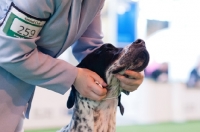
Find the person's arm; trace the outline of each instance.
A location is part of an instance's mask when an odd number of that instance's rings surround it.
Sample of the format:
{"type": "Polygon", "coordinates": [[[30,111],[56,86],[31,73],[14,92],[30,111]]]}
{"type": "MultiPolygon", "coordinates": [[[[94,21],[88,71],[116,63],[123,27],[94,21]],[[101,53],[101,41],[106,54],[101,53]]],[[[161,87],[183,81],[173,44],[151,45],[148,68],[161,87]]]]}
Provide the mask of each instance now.
{"type": "MultiPolygon", "coordinates": [[[[80,39],[75,42],[72,46],[72,50],[73,54],[78,61],[80,62],[86,55],[90,53],[94,50],[102,45],[103,43],[102,39],[103,37],[101,26],[101,18],[100,14],[101,10],[99,10],[99,11],[87,29],[83,34],[80,39]]],[[[96,81],[104,87],[108,86],[107,85],[99,75],[98,75],[94,72],[84,68],[78,68],[78,74],[73,85],[74,85],[76,89],[82,96],[95,100],[99,100],[103,99],[106,95],[107,91],[106,89],[101,87],[94,82],[96,81]]],[[[103,5],[103,2],[102,4],[100,9],[102,9],[103,5]]]]}
{"type": "MultiPolygon", "coordinates": [[[[0,67],[4,68],[4,69],[25,82],[30,84],[35,85],[46,88],[50,90],[63,94],[70,88],[74,81],[77,75],[77,68],[66,62],[62,60],[56,59],[50,56],[39,51],[36,44],[40,37],[33,38],[29,39],[19,38],[14,37],[7,34],[1,28],[0,35],[0,67]]],[[[14,3],[25,12],[30,14],[35,12],[34,16],[38,18],[49,18],[55,10],[55,1],[46,1],[20,0],[14,0],[14,3]]]]}
{"type": "MultiPolygon", "coordinates": [[[[81,37],[81,38],[76,41],[72,46],[72,52],[76,59],[80,62],[85,56],[93,51],[97,48],[101,46],[103,43],[103,37],[101,21],[101,11],[100,9],[99,11],[94,19],[87,29],[81,37]]],[[[103,5],[101,5],[101,9],[102,9],[103,5]]]]}

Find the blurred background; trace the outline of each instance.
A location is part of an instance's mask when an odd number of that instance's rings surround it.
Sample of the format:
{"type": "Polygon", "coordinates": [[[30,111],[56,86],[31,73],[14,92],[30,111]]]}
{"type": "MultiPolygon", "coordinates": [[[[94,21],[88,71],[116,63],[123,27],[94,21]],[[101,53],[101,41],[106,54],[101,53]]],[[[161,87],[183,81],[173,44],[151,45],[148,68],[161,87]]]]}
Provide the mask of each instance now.
{"type": "MultiPolygon", "coordinates": [[[[148,66],[145,70],[145,78],[143,83],[137,90],[128,96],[122,94],[122,102],[125,108],[125,113],[122,117],[118,111],[117,116],[117,132],[154,132],[158,131],[167,132],[199,132],[200,130],[200,45],[200,1],[198,0],[106,0],[102,13],[102,24],[105,43],[111,43],[118,47],[122,47],[133,42],[138,38],[143,39],[146,43],[147,48],[150,54],[150,62],[148,66]]],[[[25,121],[25,128],[26,132],[47,131],[52,132],[68,124],[71,118],[72,110],[68,110],[66,107],[66,102],[68,97],[68,93],[63,96],[58,94],[41,88],[37,88],[33,101],[32,108],[30,115],[30,119],[25,121]]],[[[71,53],[71,48],[60,56],[60,58],[76,65],[77,62],[71,53]]]]}

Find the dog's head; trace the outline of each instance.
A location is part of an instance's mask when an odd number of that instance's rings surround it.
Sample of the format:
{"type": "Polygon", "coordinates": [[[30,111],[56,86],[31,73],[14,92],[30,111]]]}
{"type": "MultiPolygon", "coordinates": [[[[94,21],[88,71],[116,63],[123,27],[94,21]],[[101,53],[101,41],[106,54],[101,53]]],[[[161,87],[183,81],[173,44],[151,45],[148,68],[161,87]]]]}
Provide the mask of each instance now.
{"type": "MultiPolygon", "coordinates": [[[[114,46],[111,44],[105,44],[91,53],[86,56],[77,66],[77,67],[90,69],[91,70],[97,73],[108,85],[108,92],[114,87],[112,86],[118,85],[117,82],[112,80],[117,80],[115,79],[117,78],[113,79],[115,74],[124,74],[125,69],[126,70],[131,70],[139,72],[145,69],[148,64],[149,60],[149,55],[147,49],[146,51],[145,43],[143,40],[139,39],[137,40],[131,44],[123,48],[118,48],[114,46]]],[[[67,103],[67,107],[70,108],[74,105],[76,91],[75,88],[72,88],[72,92],[71,92],[67,103]]],[[[120,89],[119,87],[115,87],[115,88],[120,89]]],[[[118,91],[120,90],[116,90],[114,91],[118,91]]]]}
{"type": "Polygon", "coordinates": [[[122,52],[121,52],[119,57],[115,62],[110,68],[111,71],[109,71],[113,73],[111,74],[116,74],[121,72],[125,70],[130,70],[134,71],[139,72],[145,69],[148,64],[149,60],[149,54],[147,50],[146,51],[145,42],[143,40],[139,39],[137,40],[131,44],[123,48],[122,52]]]}

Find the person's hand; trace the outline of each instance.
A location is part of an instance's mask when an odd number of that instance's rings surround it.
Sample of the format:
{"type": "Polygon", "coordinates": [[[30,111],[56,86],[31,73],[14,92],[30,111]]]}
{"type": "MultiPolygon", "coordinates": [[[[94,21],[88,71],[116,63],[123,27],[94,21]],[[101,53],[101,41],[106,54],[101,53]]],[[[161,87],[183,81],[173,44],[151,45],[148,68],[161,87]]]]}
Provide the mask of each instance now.
{"type": "Polygon", "coordinates": [[[125,76],[117,74],[116,73],[116,77],[120,80],[120,84],[121,88],[127,91],[131,92],[137,90],[137,89],[141,84],[143,82],[144,76],[144,71],[140,72],[136,72],[128,70],[125,71],[125,76]]]}
{"type": "Polygon", "coordinates": [[[107,85],[99,75],[92,71],[84,68],[78,68],[78,74],[73,85],[74,85],[76,89],[82,96],[93,100],[97,100],[98,101],[103,99],[104,98],[105,98],[107,91],[104,87],[108,86],[107,85]],[[101,85],[99,85],[96,83],[97,82],[101,85]]]}

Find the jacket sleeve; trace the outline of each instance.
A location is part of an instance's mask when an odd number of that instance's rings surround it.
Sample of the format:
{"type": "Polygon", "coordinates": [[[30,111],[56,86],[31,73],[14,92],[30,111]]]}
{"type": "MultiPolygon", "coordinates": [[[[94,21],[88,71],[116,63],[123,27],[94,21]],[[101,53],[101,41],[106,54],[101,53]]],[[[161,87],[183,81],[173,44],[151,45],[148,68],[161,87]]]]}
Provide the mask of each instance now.
{"type": "Polygon", "coordinates": [[[83,34],[72,46],[72,52],[76,59],[80,62],[85,56],[93,51],[99,47],[103,44],[103,37],[101,21],[101,9],[103,8],[104,2],[103,2],[100,9],[90,25],[89,25],[87,29],[83,34]]]}
{"type": "MultiPolygon", "coordinates": [[[[77,68],[74,66],[62,60],[54,58],[49,55],[43,53],[38,50],[37,46],[36,41],[40,39],[40,37],[33,38],[31,39],[27,39],[11,37],[6,35],[1,31],[0,32],[0,67],[4,68],[4,69],[12,74],[16,77],[24,81],[24,82],[46,88],[53,91],[63,94],[70,88],[74,81],[77,74],[77,68]]],[[[54,5],[54,1],[52,1],[48,0],[47,6],[43,6],[43,8],[39,8],[35,10],[36,14],[38,10],[45,10],[46,8],[46,11],[41,11],[45,13],[43,15],[42,13],[40,17],[49,17],[51,14],[47,12],[53,12],[54,7],[49,7],[54,5]]],[[[16,0],[15,4],[21,5],[25,4],[29,1],[27,0],[19,0],[21,1],[16,0]]],[[[28,10],[28,8],[33,8],[31,7],[27,7],[26,10],[28,10]]],[[[42,4],[45,1],[41,1],[42,4]]],[[[27,5],[31,5],[30,3],[27,5]]]]}

